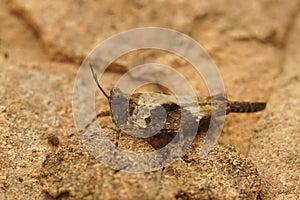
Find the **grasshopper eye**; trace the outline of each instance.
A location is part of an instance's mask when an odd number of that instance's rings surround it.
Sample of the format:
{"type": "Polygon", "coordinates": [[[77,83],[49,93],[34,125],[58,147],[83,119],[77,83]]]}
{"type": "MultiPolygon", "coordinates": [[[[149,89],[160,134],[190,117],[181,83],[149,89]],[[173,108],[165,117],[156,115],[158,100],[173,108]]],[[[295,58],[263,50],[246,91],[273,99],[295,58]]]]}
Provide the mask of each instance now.
{"type": "Polygon", "coordinates": [[[150,116],[144,119],[146,123],[147,127],[151,122],[151,117],[150,116]]]}

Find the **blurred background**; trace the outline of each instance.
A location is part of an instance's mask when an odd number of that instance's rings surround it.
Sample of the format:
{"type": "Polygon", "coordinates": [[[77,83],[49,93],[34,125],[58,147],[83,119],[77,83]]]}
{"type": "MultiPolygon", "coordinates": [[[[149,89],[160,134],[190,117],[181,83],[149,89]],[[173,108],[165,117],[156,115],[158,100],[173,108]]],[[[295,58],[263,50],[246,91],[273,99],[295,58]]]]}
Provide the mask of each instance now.
{"type": "MultiPolygon", "coordinates": [[[[300,178],[299,153],[299,128],[294,128],[299,122],[299,86],[299,50],[300,34],[299,1],[293,0],[255,0],[251,1],[221,0],[204,1],[194,0],[188,1],[178,0],[174,1],[158,0],[131,1],[127,0],[112,1],[80,0],[51,1],[25,0],[0,0],[0,136],[0,199],[21,199],[21,197],[41,199],[110,199],[143,197],[147,199],[162,199],[166,198],[181,199],[257,199],[296,199],[300,194],[299,182],[300,178]],[[238,156],[231,162],[240,164],[246,168],[253,164],[257,177],[246,183],[242,176],[247,177],[252,173],[234,176],[228,172],[228,176],[212,181],[206,173],[195,175],[197,170],[189,165],[184,165],[184,171],[176,171],[177,163],[168,175],[161,175],[161,172],[144,176],[119,173],[102,166],[91,157],[81,144],[72,117],[72,94],[75,77],[81,63],[98,44],[113,35],[134,28],[151,26],[169,28],[186,34],[202,45],[217,65],[223,79],[228,98],[232,100],[253,101],[268,101],[268,111],[247,115],[232,114],[228,116],[219,143],[223,147],[235,149],[233,154],[238,156]],[[197,181],[194,176],[202,176],[197,181]],[[195,174],[187,176],[192,170],[195,174]]],[[[130,53],[121,57],[112,64],[100,81],[107,92],[123,74],[138,64],[156,62],[171,66],[186,77],[192,85],[198,96],[208,96],[207,90],[200,76],[195,76],[195,71],[188,62],[181,58],[166,52],[155,50],[143,50],[130,53]]],[[[97,92],[97,102],[99,109],[108,109],[106,99],[97,92]]],[[[128,148],[135,143],[123,138],[118,142],[128,148]]],[[[151,86],[150,90],[166,92],[163,87],[151,86]]],[[[115,132],[111,131],[110,139],[116,142],[115,132]]],[[[221,177],[222,171],[217,171],[212,177],[221,177]]],[[[222,164],[208,168],[222,168],[222,164]]]]}

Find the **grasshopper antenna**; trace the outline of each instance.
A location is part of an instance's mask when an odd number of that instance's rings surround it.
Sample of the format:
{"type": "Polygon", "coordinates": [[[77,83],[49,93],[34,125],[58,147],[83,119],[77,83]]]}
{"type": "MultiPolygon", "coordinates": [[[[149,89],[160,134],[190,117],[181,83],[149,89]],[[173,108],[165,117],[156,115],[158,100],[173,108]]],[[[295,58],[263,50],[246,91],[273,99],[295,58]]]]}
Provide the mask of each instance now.
{"type": "Polygon", "coordinates": [[[100,85],[98,81],[97,75],[95,73],[93,69],[93,66],[90,62],[90,68],[94,79],[98,87],[107,99],[109,99],[110,98],[100,85]]]}

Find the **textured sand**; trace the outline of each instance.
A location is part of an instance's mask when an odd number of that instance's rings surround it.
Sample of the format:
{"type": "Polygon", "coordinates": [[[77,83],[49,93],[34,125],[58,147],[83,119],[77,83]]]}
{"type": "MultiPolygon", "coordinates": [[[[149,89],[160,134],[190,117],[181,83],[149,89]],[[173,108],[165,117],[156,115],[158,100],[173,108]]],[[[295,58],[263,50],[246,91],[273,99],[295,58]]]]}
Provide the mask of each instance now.
{"type": "MultiPolygon", "coordinates": [[[[0,0],[0,7],[0,153],[0,199],[116,199],[120,198],[131,199],[255,199],[259,196],[262,199],[297,199],[300,194],[299,128],[300,76],[299,66],[300,54],[300,33],[299,2],[291,0],[287,1],[212,1],[207,2],[191,1],[176,1],[172,3],[161,1],[128,2],[124,0],[117,3],[109,1],[66,1],[0,0]],[[234,100],[267,101],[269,105],[264,112],[252,114],[232,114],[226,117],[226,123],[218,145],[204,160],[200,160],[196,154],[202,139],[198,138],[185,156],[168,166],[162,171],[140,174],[131,174],[114,170],[104,166],[91,156],[81,143],[73,121],[72,110],[72,95],[74,81],[81,62],[98,43],[115,34],[133,27],[157,26],[175,29],[189,35],[201,44],[215,61],[222,75],[229,98],[234,100]]],[[[161,52],[147,51],[124,56],[114,63],[101,81],[107,91],[121,74],[135,65],[154,61],[173,66],[178,71],[186,76],[199,95],[204,95],[200,77],[194,77],[194,72],[188,63],[176,56],[161,52]]],[[[132,137],[122,136],[117,139],[113,130],[107,128],[109,137],[123,147],[142,151],[152,149],[148,143],[135,141],[132,137]]],[[[107,102],[99,95],[96,100],[100,103],[107,102]]]]}

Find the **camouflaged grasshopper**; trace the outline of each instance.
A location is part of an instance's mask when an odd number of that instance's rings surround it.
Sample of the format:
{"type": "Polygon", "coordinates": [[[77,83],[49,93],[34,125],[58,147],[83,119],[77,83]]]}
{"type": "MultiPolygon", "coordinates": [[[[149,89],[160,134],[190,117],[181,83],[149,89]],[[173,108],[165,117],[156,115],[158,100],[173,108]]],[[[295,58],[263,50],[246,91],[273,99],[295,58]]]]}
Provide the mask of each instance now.
{"type": "Polygon", "coordinates": [[[135,93],[131,95],[124,93],[118,88],[114,88],[110,91],[110,95],[107,94],[100,85],[92,65],[90,65],[91,71],[94,79],[98,87],[105,97],[109,100],[110,108],[110,112],[101,113],[96,117],[111,115],[112,113],[114,123],[120,128],[137,136],[143,138],[148,138],[152,136],[161,137],[161,134],[175,136],[180,130],[185,136],[190,134],[194,131],[192,127],[196,127],[198,133],[207,130],[211,121],[213,112],[215,117],[232,113],[251,113],[263,110],[266,106],[266,102],[248,102],[228,101],[224,95],[216,95],[211,97],[199,98],[195,100],[188,97],[181,97],[181,104],[178,103],[178,100],[175,95],[170,95],[152,92],[142,93],[135,93]]]}

